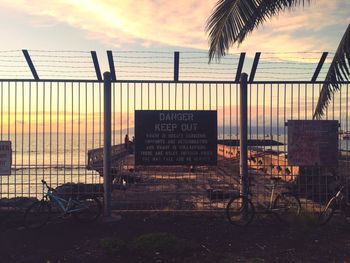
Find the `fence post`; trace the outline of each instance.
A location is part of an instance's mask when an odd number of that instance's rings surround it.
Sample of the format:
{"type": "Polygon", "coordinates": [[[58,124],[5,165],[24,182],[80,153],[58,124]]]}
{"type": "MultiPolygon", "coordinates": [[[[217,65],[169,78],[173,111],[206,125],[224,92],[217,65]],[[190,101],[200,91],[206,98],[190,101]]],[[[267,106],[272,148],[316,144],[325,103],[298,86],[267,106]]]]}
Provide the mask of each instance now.
{"type": "Polygon", "coordinates": [[[108,217],[111,216],[111,185],[112,181],[111,174],[111,72],[106,72],[103,74],[104,78],[104,138],[103,161],[103,165],[104,187],[104,215],[108,217]]]}
{"type": "Polygon", "coordinates": [[[248,146],[247,135],[248,131],[247,122],[247,109],[248,105],[247,101],[247,83],[248,75],[242,72],[240,82],[240,195],[247,196],[248,194],[248,146]]]}
{"type": "Polygon", "coordinates": [[[175,51],[174,54],[174,80],[175,82],[179,81],[179,61],[180,53],[177,51],[175,51]]]}

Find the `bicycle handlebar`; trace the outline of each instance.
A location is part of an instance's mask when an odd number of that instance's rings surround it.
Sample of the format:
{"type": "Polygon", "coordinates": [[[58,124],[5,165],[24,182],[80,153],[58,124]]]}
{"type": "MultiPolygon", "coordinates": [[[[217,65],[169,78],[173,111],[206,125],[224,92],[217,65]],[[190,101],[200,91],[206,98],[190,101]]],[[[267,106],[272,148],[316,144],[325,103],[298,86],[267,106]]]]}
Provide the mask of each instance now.
{"type": "Polygon", "coordinates": [[[54,191],[56,190],[52,188],[47,184],[47,182],[46,181],[42,179],[41,181],[43,185],[45,185],[49,190],[54,191]]]}

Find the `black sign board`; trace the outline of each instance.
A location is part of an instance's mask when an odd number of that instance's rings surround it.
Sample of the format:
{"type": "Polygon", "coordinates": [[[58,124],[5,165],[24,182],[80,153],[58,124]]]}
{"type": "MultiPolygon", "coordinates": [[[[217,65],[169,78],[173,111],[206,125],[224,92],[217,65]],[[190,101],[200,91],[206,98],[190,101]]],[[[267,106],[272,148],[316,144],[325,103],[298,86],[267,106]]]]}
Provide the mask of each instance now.
{"type": "Polygon", "coordinates": [[[287,122],[288,132],[288,161],[289,165],[312,166],[335,166],[338,162],[338,131],[339,123],[335,120],[290,120],[287,122]]]}
{"type": "Polygon", "coordinates": [[[169,110],[168,111],[137,110],[135,113],[135,165],[217,165],[217,111],[211,111],[169,110]]]}

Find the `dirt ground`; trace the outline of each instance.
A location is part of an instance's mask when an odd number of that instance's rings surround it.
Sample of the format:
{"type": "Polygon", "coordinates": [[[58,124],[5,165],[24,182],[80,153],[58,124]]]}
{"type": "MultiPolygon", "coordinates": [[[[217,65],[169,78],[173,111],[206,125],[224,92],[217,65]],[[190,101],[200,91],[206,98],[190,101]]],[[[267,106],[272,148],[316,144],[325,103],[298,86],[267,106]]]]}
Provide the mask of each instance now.
{"type": "Polygon", "coordinates": [[[321,228],[314,225],[312,220],[308,217],[292,226],[286,226],[272,219],[257,220],[251,226],[242,228],[230,225],[226,220],[223,214],[193,214],[188,215],[170,214],[137,214],[123,214],[121,220],[113,223],[99,222],[88,225],[78,224],[72,219],[60,220],[52,222],[40,230],[31,231],[23,229],[20,225],[20,215],[15,216],[18,221],[6,219],[2,214],[0,228],[0,262],[139,262],[217,262],[221,263],[238,262],[350,262],[350,224],[339,217],[332,221],[330,225],[321,228]]]}

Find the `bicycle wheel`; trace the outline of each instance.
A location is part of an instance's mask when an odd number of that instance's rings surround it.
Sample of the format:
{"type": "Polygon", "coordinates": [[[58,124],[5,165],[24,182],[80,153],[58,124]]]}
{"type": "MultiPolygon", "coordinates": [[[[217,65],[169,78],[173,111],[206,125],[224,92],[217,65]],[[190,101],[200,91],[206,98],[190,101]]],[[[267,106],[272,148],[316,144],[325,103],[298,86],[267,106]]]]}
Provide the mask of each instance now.
{"type": "Polygon", "coordinates": [[[328,223],[332,217],[334,213],[336,204],[336,198],[334,197],[332,197],[327,204],[324,210],[322,210],[318,218],[318,224],[320,225],[324,225],[328,223]]]}
{"type": "Polygon", "coordinates": [[[24,224],[27,229],[38,229],[44,226],[49,221],[51,213],[51,206],[49,202],[45,201],[37,201],[27,208],[27,209],[24,216],[24,224]]]}
{"type": "Polygon", "coordinates": [[[278,194],[274,202],[272,212],[276,214],[276,215],[280,221],[290,223],[290,222],[295,220],[297,216],[299,216],[301,209],[301,205],[300,201],[298,197],[291,193],[280,193],[282,194],[278,194]]]}
{"type": "Polygon", "coordinates": [[[85,223],[92,222],[98,219],[102,212],[102,206],[100,201],[95,197],[91,198],[89,198],[82,200],[78,200],[75,205],[74,205],[72,210],[76,210],[73,214],[75,219],[80,222],[85,223]]]}
{"type": "Polygon", "coordinates": [[[252,222],[253,219],[255,214],[254,207],[250,199],[246,197],[242,196],[238,196],[231,199],[227,205],[226,210],[226,214],[229,221],[234,225],[241,226],[245,226],[252,222]]]}

